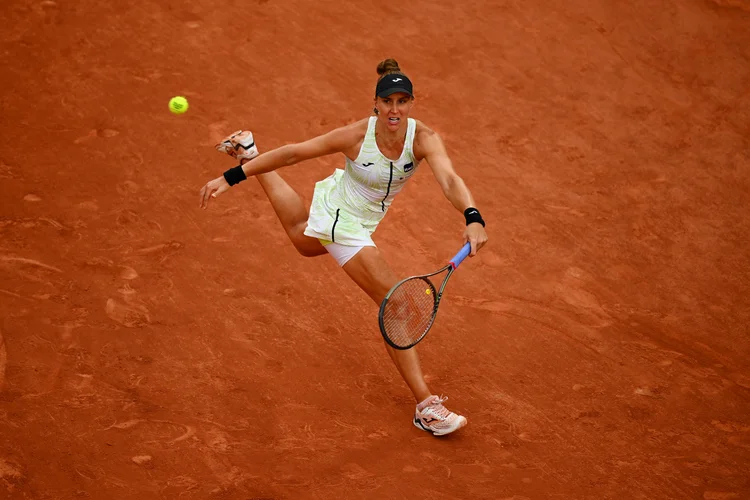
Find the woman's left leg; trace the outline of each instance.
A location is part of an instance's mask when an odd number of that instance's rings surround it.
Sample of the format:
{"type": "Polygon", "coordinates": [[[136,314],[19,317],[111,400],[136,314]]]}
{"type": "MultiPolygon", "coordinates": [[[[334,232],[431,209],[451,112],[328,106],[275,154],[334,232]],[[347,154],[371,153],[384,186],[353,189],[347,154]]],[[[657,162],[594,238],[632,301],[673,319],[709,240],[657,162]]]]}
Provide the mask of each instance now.
{"type": "MultiPolygon", "coordinates": [[[[442,405],[445,399],[434,395],[429,391],[422,372],[415,347],[405,350],[396,350],[384,342],[387,350],[396,367],[417,401],[413,424],[420,429],[438,435],[444,435],[454,432],[467,424],[467,418],[450,411],[442,405]]],[[[387,292],[399,281],[376,247],[364,247],[342,267],[345,271],[373,300],[379,307],[387,292]]]]}
{"type": "MultiPolygon", "coordinates": [[[[366,247],[361,250],[343,266],[344,271],[370,296],[375,303],[379,306],[387,293],[399,280],[387,264],[376,247],[366,247]]],[[[418,403],[431,395],[424,378],[416,349],[398,350],[385,343],[388,353],[402,377],[413,394],[418,403]]]]}

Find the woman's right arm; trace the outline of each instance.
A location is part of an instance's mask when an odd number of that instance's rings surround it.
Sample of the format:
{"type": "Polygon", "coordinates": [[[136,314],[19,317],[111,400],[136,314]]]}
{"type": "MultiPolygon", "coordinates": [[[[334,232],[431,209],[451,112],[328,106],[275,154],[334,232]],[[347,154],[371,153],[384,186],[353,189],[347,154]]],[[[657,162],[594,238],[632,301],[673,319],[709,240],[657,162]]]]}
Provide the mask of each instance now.
{"type": "MultiPolygon", "coordinates": [[[[346,151],[354,147],[363,137],[362,121],[335,129],[327,133],[300,143],[288,144],[262,154],[249,161],[245,162],[241,167],[246,177],[252,176],[273,171],[279,168],[296,164],[306,160],[346,151]]],[[[215,198],[230,188],[223,175],[208,182],[200,191],[200,207],[206,209],[209,198],[215,198]]]]}

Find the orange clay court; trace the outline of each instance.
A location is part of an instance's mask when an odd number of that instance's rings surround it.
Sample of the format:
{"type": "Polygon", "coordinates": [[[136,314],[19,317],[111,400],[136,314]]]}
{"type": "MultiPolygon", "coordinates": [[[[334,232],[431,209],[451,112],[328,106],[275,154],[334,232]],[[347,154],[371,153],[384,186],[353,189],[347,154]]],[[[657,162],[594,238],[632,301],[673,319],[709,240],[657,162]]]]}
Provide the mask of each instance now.
{"type": "MultiPolygon", "coordinates": [[[[750,190],[750,6],[746,0],[583,1],[344,2],[158,0],[139,2],[3,0],[0,17],[0,499],[431,499],[740,500],[750,498],[750,323],[748,254],[750,190]],[[413,427],[414,400],[385,352],[374,304],[327,255],[306,260],[294,250],[255,178],[235,187],[205,211],[198,210],[198,189],[235,163],[213,149],[218,140],[237,129],[252,130],[261,151],[312,137],[371,114],[377,62],[393,56],[413,81],[417,100],[411,115],[437,130],[487,222],[489,244],[457,271],[448,285],[435,327],[418,348],[430,387],[449,397],[448,407],[468,417],[469,426],[441,439],[413,427]],[[191,109],[184,115],[169,114],[167,103],[175,94],[187,96],[191,109]]],[[[457,252],[464,223],[424,165],[401,193],[373,237],[392,267],[402,277],[435,271],[457,252]]],[[[315,182],[344,166],[339,154],[278,171],[309,203],[315,182]]]]}

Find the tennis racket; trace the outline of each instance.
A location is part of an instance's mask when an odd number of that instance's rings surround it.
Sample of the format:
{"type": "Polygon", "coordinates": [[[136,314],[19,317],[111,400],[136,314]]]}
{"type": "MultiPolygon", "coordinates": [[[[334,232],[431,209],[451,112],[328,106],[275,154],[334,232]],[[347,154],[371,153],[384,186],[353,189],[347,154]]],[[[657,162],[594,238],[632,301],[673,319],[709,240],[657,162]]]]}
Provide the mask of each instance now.
{"type": "Polygon", "coordinates": [[[387,294],[381,304],[378,317],[381,332],[386,342],[391,346],[397,349],[404,350],[411,348],[424,338],[434,323],[438,311],[438,307],[448,280],[461,263],[470,254],[471,246],[468,241],[446,266],[435,272],[429,274],[409,277],[397,283],[387,294]],[[438,291],[429,278],[448,271],[438,291]]]}

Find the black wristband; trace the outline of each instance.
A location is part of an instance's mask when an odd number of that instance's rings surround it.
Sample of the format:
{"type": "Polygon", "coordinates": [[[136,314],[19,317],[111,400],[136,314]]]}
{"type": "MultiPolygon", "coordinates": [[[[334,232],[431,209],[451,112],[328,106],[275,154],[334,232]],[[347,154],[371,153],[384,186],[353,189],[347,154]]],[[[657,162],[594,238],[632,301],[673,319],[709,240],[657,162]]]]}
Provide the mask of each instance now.
{"type": "Polygon", "coordinates": [[[228,184],[232,186],[242,181],[248,179],[242,168],[241,164],[226,171],[223,175],[228,184]]]}
{"type": "Polygon", "coordinates": [[[472,223],[480,223],[485,228],[485,222],[482,218],[478,210],[473,207],[469,207],[464,211],[464,215],[466,220],[466,224],[467,226],[472,223]]]}

